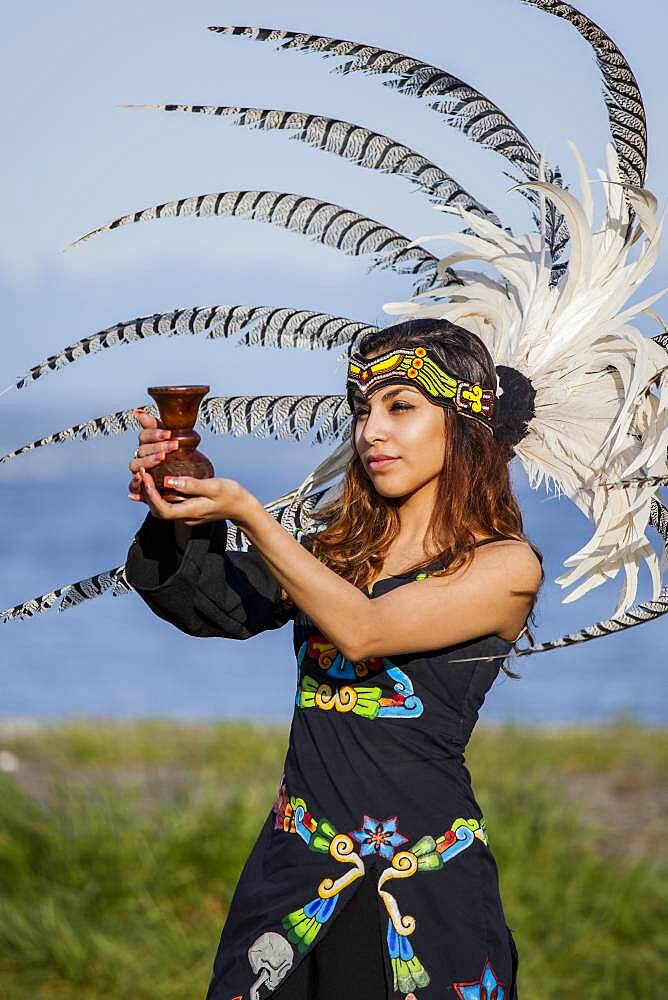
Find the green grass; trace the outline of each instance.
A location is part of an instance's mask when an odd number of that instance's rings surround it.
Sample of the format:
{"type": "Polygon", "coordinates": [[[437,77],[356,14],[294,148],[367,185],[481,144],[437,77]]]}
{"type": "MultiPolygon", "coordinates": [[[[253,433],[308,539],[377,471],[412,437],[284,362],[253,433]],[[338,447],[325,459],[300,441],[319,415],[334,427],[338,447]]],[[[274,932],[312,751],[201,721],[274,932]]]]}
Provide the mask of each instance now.
{"type": "MultiPolygon", "coordinates": [[[[194,1000],[205,995],[216,946],[238,875],[276,793],[287,737],[285,729],[223,724],[202,726],[149,722],[128,724],[71,723],[12,738],[0,735],[0,750],[15,753],[20,767],[0,780],[0,995],[8,1000],[122,1000],[194,1000]]],[[[505,912],[520,950],[520,994],[524,1000],[562,1000],[581,996],[591,1000],[639,1000],[662,995],[668,981],[668,877],[666,765],[668,761],[668,733],[622,722],[606,728],[553,732],[512,727],[479,729],[467,758],[499,868],[505,912]]]]}

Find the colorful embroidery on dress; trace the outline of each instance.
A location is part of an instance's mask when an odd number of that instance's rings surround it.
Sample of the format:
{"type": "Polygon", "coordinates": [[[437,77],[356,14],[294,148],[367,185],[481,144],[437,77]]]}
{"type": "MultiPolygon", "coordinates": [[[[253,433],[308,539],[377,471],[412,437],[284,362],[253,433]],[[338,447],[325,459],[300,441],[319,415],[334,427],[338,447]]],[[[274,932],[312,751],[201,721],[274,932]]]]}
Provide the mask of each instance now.
{"type": "Polygon", "coordinates": [[[426,986],[430,983],[430,978],[421,962],[414,953],[409,937],[398,935],[391,921],[388,921],[387,938],[387,945],[393,972],[393,989],[403,992],[426,986]]]}
{"type": "Polygon", "coordinates": [[[480,822],[474,818],[467,819],[457,818],[446,832],[436,838],[426,834],[409,848],[394,855],[390,866],[381,873],[378,882],[378,892],[384,902],[389,916],[387,932],[387,943],[393,971],[394,989],[405,992],[426,986],[431,980],[407,938],[415,931],[416,922],[414,917],[400,914],[396,900],[383,886],[392,879],[413,877],[418,871],[436,871],[473,844],[476,838],[486,845],[487,840],[480,822]]]}
{"type": "Polygon", "coordinates": [[[353,831],[352,835],[361,845],[360,853],[362,857],[371,854],[377,854],[391,861],[397,847],[406,842],[408,838],[400,834],[397,830],[397,816],[380,821],[365,815],[361,829],[353,831]]]}
{"type": "Polygon", "coordinates": [[[319,681],[307,674],[302,675],[295,697],[296,706],[303,709],[315,708],[327,711],[333,709],[340,713],[352,712],[365,718],[372,719],[387,717],[417,717],[421,715],[424,707],[421,699],[415,695],[412,683],[407,675],[397,667],[392,667],[385,672],[395,681],[394,692],[390,697],[380,686],[344,685],[337,687],[319,681]]]}
{"type": "Polygon", "coordinates": [[[328,876],[320,882],[317,888],[317,897],[298,909],[287,914],[282,920],[282,925],[288,932],[288,940],[296,945],[300,952],[304,952],[314,941],[323,925],[330,917],[336,905],[340,892],[364,875],[365,870],[363,861],[354,849],[354,842],[350,835],[338,832],[327,819],[316,820],[307,809],[305,800],[292,796],[288,797],[282,784],[277,800],[278,808],[275,826],[288,832],[296,832],[304,841],[310,850],[327,853],[336,861],[350,866],[337,880],[328,876]]]}
{"type": "Polygon", "coordinates": [[[297,664],[299,668],[306,656],[310,662],[331,675],[343,679],[354,679],[366,677],[371,673],[376,673],[394,665],[390,660],[380,657],[367,657],[354,663],[343,657],[339,650],[326,638],[319,634],[312,634],[300,647],[297,657],[297,664]]]}
{"type": "Polygon", "coordinates": [[[301,644],[297,657],[297,665],[300,672],[300,681],[295,697],[295,703],[298,708],[307,709],[335,710],[342,713],[351,712],[369,719],[388,717],[419,717],[425,709],[422,700],[415,695],[412,683],[408,675],[387,658],[369,657],[355,663],[343,657],[339,650],[321,635],[314,634],[301,644]],[[320,682],[310,675],[302,672],[304,661],[325,671],[330,677],[345,680],[353,680],[384,671],[394,682],[393,694],[386,693],[380,686],[343,685],[336,687],[326,682],[320,682]]]}
{"type": "MultiPolygon", "coordinates": [[[[397,816],[381,820],[365,815],[359,829],[340,834],[327,819],[317,820],[308,810],[305,800],[288,794],[283,777],[274,805],[275,829],[298,834],[311,850],[328,853],[337,861],[352,866],[337,879],[326,877],[318,885],[316,898],[284,917],[282,923],[288,932],[288,938],[302,953],[312,944],[322,926],[331,916],[341,891],[367,873],[363,858],[369,856],[382,857],[391,862],[378,877],[377,890],[388,912],[387,945],[393,973],[393,989],[405,993],[427,986],[431,979],[408,939],[416,927],[415,917],[400,913],[396,898],[385,887],[390,880],[410,878],[418,872],[437,871],[478,840],[488,846],[484,819],[458,817],[445,832],[436,837],[424,834],[409,849],[397,850],[409,840],[397,830],[397,816]],[[359,844],[359,854],[354,849],[354,840],[359,844]]],[[[478,993],[457,994],[465,1000],[504,1000],[503,986],[494,979],[494,985],[503,991],[495,995],[481,992],[491,980],[486,966],[478,983],[453,984],[464,989],[480,987],[478,993]]]]}
{"type": "Polygon", "coordinates": [[[487,958],[480,978],[473,982],[461,982],[452,984],[459,1000],[505,1000],[507,985],[498,980],[490,963],[487,958]]]}

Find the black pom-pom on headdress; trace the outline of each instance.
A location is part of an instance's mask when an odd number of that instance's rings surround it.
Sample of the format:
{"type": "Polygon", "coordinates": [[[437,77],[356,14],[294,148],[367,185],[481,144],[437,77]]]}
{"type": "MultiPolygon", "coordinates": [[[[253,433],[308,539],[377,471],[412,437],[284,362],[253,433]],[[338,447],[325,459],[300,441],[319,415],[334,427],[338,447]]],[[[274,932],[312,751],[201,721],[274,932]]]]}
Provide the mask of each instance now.
{"type": "Polygon", "coordinates": [[[535,415],[534,403],[536,391],[530,379],[514,368],[500,364],[496,366],[501,392],[496,398],[493,422],[495,439],[513,449],[524,438],[528,431],[528,425],[535,415]]]}

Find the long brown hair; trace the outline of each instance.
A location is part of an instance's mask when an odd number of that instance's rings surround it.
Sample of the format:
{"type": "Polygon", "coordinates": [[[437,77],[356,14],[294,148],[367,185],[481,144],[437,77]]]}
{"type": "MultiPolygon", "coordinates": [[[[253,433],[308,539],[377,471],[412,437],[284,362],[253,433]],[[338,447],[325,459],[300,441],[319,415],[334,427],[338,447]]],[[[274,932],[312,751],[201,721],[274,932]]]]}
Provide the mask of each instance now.
{"type": "MultiPolygon", "coordinates": [[[[463,416],[449,407],[442,407],[445,424],[445,452],[434,507],[426,529],[425,542],[435,555],[412,568],[416,572],[436,562],[448,564],[437,575],[449,575],[472,561],[476,531],[529,542],[542,565],[543,555],[524,535],[521,511],[511,488],[509,462],[514,452],[477,421],[463,416]]],[[[325,526],[307,540],[311,552],[342,577],[358,587],[366,587],[382,566],[399,529],[399,499],[383,497],[376,491],[353,444],[354,454],[347,466],[340,496],[312,514],[316,522],[325,526]]],[[[366,357],[402,346],[424,345],[447,370],[468,381],[497,391],[496,365],[480,337],[443,319],[426,318],[403,322],[365,334],[356,350],[366,357]]],[[[529,618],[534,623],[535,598],[529,618]]],[[[350,438],[354,442],[354,420],[350,438]]],[[[504,668],[512,676],[519,676],[504,668]]]]}

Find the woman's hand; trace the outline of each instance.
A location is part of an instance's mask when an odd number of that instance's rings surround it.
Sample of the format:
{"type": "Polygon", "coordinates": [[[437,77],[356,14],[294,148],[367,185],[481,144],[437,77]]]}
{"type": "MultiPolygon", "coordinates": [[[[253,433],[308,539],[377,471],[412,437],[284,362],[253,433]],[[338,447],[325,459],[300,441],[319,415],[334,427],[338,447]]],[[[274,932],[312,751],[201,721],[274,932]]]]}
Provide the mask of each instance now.
{"type": "Polygon", "coordinates": [[[211,521],[227,519],[237,522],[241,521],[254,505],[259,505],[259,501],[238,482],[230,479],[213,478],[199,479],[192,477],[164,477],[164,484],[186,494],[192,494],[191,498],[182,501],[170,502],[164,500],[156,487],[152,476],[142,468],[140,475],[146,501],[155,517],[180,522],[192,527],[211,521]]]}
{"type": "Polygon", "coordinates": [[[166,456],[167,452],[179,444],[168,440],[171,433],[158,419],[140,410],[133,411],[142,426],[136,457],[129,462],[129,468],[133,475],[128,496],[131,500],[146,502],[154,516],[161,519],[179,521],[190,527],[210,521],[225,519],[236,521],[248,513],[252,506],[260,502],[235,480],[217,478],[199,479],[192,477],[165,477],[164,484],[192,497],[183,501],[169,502],[163,499],[146,467],[158,465],[166,456]]]}

